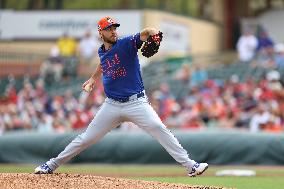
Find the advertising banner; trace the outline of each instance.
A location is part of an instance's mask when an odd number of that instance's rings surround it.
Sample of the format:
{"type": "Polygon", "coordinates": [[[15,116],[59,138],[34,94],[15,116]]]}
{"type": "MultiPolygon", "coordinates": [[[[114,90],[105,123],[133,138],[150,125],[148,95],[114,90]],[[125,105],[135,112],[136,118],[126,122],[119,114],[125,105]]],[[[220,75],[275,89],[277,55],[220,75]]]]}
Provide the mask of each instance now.
{"type": "Polygon", "coordinates": [[[141,24],[142,14],[140,11],[16,11],[6,10],[0,12],[0,39],[8,40],[19,39],[55,39],[59,37],[66,32],[73,37],[78,38],[82,37],[85,31],[88,29],[92,30],[95,35],[97,35],[97,23],[99,19],[106,16],[110,16],[119,22],[121,26],[118,30],[119,35],[122,36],[132,34],[139,32],[141,28],[141,24]]]}

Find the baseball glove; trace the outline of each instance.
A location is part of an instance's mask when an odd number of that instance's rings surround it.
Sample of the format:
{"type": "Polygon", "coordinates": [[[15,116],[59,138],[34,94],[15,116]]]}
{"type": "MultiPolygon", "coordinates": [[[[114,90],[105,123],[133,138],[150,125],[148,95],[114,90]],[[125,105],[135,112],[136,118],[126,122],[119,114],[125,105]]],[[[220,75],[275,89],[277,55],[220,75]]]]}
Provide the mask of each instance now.
{"type": "Polygon", "coordinates": [[[142,55],[148,58],[152,56],[158,52],[160,46],[160,42],[161,42],[163,37],[163,33],[161,32],[159,32],[159,33],[148,37],[147,42],[146,40],[141,50],[142,51],[142,55]]]}

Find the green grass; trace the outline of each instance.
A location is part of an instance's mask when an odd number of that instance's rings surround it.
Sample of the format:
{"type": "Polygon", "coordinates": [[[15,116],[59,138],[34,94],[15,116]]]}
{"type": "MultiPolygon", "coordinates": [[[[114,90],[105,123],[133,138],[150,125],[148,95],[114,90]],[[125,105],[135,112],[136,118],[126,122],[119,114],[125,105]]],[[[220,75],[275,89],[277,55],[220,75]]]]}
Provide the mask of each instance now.
{"type": "MultiPolygon", "coordinates": [[[[248,189],[266,189],[270,188],[277,189],[282,189],[284,185],[284,167],[243,166],[211,166],[205,174],[204,176],[192,178],[184,176],[186,173],[184,168],[176,165],[114,165],[82,164],[77,165],[65,165],[59,168],[56,172],[73,173],[89,173],[99,175],[125,177],[133,179],[176,183],[180,183],[192,185],[204,185],[221,186],[229,188],[248,189]],[[255,170],[257,175],[256,177],[218,177],[214,176],[216,171],[225,169],[246,169],[255,170]]],[[[37,165],[28,165],[0,164],[0,172],[5,173],[32,173],[34,169],[37,165]]]]}

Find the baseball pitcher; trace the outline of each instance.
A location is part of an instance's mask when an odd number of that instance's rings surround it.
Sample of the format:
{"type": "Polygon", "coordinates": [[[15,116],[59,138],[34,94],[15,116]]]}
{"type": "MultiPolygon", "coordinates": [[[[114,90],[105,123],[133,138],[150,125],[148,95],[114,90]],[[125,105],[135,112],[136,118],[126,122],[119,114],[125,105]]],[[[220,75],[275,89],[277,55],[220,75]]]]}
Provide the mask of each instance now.
{"type": "Polygon", "coordinates": [[[163,37],[162,33],[153,28],[145,28],[139,33],[122,38],[118,38],[117,33],[117,28],[121,25],[113,19],[109,17],[105,17],[98,21],[98,31],[103,43],[98,51],[100,59],[100,64],[93,75],[82,85],[82,89],[88,92],[93,90],[96,80],[102,77],[106,98],[100,109],[85,131],[74,139],[57,157],[51,159],[44,164],[35,169],[35,174],[51,174],[61,165],[65,163],[91,145],[96,143],[105,135],[123,122],[127,121],[132,122],[144,130],[156,139],[174,159],[186,168],[188,172],[188,176],[192,177],[202,174],[208,167],[208,163],[198,163],[189,158],[187,151],[183,148],[175,137],[166,127],[149,103],[145,92],[141,74],[139,61],[137,53],[140,48],[143,56],[148,57],[152,56],[157,53],[163,37]]]}

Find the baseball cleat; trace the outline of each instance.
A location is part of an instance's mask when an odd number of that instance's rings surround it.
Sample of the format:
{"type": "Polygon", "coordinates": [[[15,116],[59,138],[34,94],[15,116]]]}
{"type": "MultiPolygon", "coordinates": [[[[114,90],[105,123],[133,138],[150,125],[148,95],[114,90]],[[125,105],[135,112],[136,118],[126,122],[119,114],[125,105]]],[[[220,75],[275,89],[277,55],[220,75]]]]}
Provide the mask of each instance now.
{"type": "Polygon", "coordinates": [[[191,170],[188,174],[188,176],[193,177],[197,176],[195,175],[200,175],[208,169],[208,164],[206,163],[195,163],[191,169],[191,170]]]}
{"type": "Polygon", "coordinates": [[[46,163],[42,165],[37,167],[36,169],[35,167],[35,172],[33,173],[38,174],[52,174],[53,172],[52,168],[51,170],[50,168],[46,163]]]}

